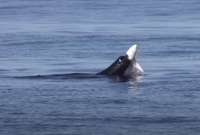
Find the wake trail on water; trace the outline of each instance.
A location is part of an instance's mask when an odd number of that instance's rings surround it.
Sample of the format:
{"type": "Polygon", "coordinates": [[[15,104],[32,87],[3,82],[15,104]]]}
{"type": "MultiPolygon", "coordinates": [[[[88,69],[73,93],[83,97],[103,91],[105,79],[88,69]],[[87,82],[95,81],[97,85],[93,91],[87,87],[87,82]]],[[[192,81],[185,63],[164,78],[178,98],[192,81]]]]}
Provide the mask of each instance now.
{"type": "Polygon", "coordinates": [[[103,76],[104,75],[100,75],[89,73],[70,73],[66,74],[54,74],[42,75],[38,75],[22,76],[14,76],[11,78],[22,79],[87,79],[102,78],[103,76]]]}

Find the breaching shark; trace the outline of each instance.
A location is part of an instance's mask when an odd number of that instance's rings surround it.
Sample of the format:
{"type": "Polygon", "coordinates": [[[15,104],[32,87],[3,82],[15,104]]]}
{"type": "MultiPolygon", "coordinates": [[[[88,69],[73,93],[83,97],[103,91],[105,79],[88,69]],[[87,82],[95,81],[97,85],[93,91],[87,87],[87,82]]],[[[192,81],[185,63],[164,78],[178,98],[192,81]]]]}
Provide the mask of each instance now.
{"type": "Polygon", "coordinates": [[[127,51],[125,55],[121,56],[119,56],[117,60],[104,70],[96,74],[102,75],[115,76],[122,78],[133,78],[143,74],[144,72],[144,71],[140,65],[136,60],[137,46],[139,45],[134,44],[134,45],[130,47],[127,51]]]}

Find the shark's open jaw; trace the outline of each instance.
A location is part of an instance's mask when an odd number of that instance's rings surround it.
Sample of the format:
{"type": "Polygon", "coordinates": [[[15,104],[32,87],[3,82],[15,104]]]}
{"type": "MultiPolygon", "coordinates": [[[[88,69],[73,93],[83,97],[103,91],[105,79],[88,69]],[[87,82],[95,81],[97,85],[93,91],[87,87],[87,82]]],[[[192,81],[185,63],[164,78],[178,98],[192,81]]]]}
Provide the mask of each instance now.
{"type": "Polygon", "coordinates": [[[137,45],[136,44],[132,46],[131,46],[126,53],[128,57],[129,60],[133,60],[135,58],[137,50],[137,45]]]}
{"type": "Polygon", "coordinates": [[[137,45],[135,44],[136,45],[132,45],[128,50],[126,53],[126,54],[128,57],[128,58],[131,62],[127,69],[125,70],[124,75],[125,76],[140,75],[144,73],[144,71],[140,65],[140,64],[136,62],[136,58],[134,57],[136,57],[137,49],[137,45]]]}

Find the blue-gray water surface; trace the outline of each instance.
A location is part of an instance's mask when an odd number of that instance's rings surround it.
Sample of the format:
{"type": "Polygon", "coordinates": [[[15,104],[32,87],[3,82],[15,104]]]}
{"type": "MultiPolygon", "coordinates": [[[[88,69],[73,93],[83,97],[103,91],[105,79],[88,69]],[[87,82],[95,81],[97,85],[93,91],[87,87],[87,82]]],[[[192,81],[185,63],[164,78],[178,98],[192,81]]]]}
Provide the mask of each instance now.
{"type": "Polygon", "coordinates": [[[100,135],[198,135],[200,131],[200,54],[200,1],[196,0],[170,0],[166,1],[158,0],[107,0],[105,1],[95,0],[2,0],[0,2],[0,135],[7,135],[100,135]],[[137,59],[144,69],[145,74],[136,80],[122,81],[118,81],[105,77],[96,77],[92,75],[102,70],[114,61],[119,55],[123,55],[129,47],[135,43],[139,44],[137,59]]]}

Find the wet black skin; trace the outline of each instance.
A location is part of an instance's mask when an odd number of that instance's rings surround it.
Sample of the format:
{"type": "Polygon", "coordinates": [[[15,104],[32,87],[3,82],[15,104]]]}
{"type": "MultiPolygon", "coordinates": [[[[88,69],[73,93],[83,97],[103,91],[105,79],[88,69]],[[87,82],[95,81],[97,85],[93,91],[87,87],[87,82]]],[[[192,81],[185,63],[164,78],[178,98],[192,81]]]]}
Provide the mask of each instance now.
{"type": "Polygon", "coordinates": [[[104,70],[97,74],[105,75],[114,76],[116,76],[123,77],[124,75],[125,70],[126,70],[131,62],[128,58],[128,57],[126,54],[125,56],[121,56],[110,66],[104,70]]]}

